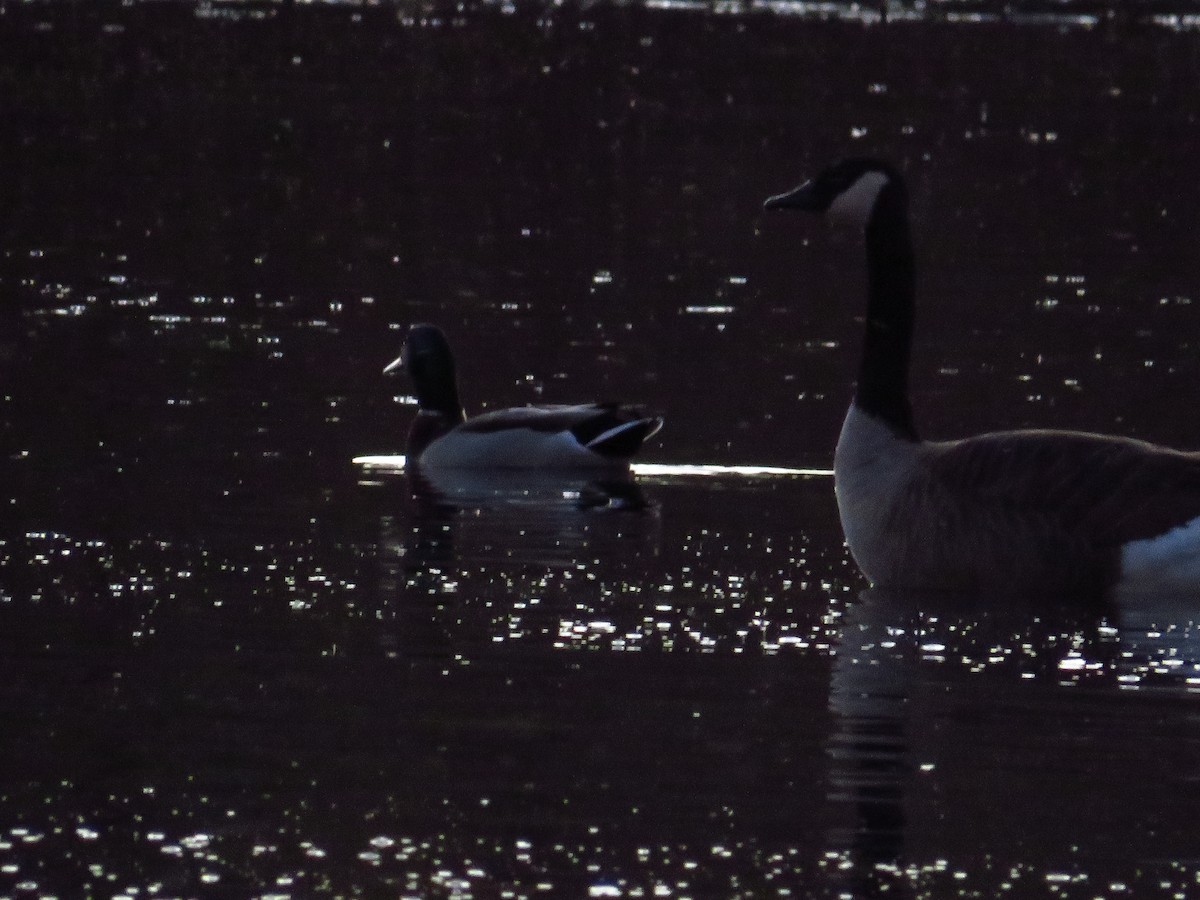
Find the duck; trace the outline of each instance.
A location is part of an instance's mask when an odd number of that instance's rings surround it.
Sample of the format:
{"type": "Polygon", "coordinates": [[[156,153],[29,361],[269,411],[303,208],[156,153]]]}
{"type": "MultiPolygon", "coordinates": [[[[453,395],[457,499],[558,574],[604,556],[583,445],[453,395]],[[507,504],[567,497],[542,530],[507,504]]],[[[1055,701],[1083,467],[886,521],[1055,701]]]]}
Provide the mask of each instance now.
{"type": "Polygon", "coordinates": [[[409,327],[401,354],[384,368],[384,374],[406,369],[415,391],[419,410],[407,434],[406,457],[410,465],[424,469],[539,469],[560,470],[583,469],[628,470],[629,462],[647,440],[661,429],[664,419],[637,406],[609,402],[517,407],[492,411],[468,418],[459,398],[455,360],[445,333],[435,325],[423,323],[409,327]]]}
{"type": "Polygon", "coordinates": [[[765,210],[807,212],[862,231],[865,246],[867,282],[865,327],[857,383],[834,452],[834,491],[846,543],[859,570],[877,587],[968,592],[1106,596],[1144,592],[1193,592],[1200,588],[1200,453],[1168,448],[1130,437],[1053,429],[995,431],[954,440],[923,440],[917,430],[909,395],[910,356],[915,318],[916,275],[905,180],[899,168],[879,159],[856,157],[837,162],[794,189],[767,198],[765,210]]]}

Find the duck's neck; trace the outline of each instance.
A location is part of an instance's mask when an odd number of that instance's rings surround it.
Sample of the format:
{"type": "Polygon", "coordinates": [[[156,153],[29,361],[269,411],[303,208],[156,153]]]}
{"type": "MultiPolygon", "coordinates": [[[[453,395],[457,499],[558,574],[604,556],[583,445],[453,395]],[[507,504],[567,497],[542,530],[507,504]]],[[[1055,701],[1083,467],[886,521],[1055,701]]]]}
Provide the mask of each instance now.
{"type": "Polygon", "coordinates": [[[456,378],[452,368],[447,373],[439,373],[437,378],[414,379],[414,386],[420,412],[427,415],[437,415],[448,421],[452,426],[462,423],[466,417],[458,394],[456,378]]]}
{"type": "Polygon", "coordinates": [[[917,436],[908,395],[909,362],[914,316],[915,272],[908,218],[907,195],[902,181],[893,178],[881,191],[865,230],[868,279],[868,302],[863,352],[855,399],[859,408],[883,421],[900,436],[915,441],[917,436]]]}
{"type": "Polygon", "coordinates": [[[416,460],[431,443],[451,431],[456,425],[460,424],[463,418],[453,419],[441,413],[421,410],[411,423],[407,436],[406,447],[406,454],[409,459],[416,460]]]}
{"type": "Polygon", "coordinates": [[[415,451],[412,445],[415,439],[423,450],[424,445],[465,421],[466,417],[459,397],[453,363],[449,362],[431,372],[427,366],[411,370],[415,395],[418,403],[419,414],[412,424],[409,435],[409,453],[415,451]]]}
{"type": "Polygon", "coordinates": [[[459,400],[455,379],[451,378],[434,384],[422,384],[416,389],[419,411],[409,428],[406,445],[406,455],[415,461],[428,445],[464,422],[467,418],[459,400]]]}

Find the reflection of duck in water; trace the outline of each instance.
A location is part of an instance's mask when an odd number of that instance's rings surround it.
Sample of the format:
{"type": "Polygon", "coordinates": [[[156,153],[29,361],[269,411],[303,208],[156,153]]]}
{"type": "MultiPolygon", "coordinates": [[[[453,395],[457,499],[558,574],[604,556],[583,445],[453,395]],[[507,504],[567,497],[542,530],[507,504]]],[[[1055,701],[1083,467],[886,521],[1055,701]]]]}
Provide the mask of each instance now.
{"type": "Polygon", "coordinates": [[[658,506],[647,497],[631,473],[601,470],[425,469],[418,467],[366,482],[380,502],[381,542],[387,549],[383,555],[395,561],[395,572],[403,571],[407,577],[430,577],[435,582],[456,580],[466,561],[487,562],[488,566],[527,565],[574,569],[582,561],[603,558],[631,561],[660,553],[662,522],[658,506]]]}
{"type": "Polygon", "coordinates": [[[1123,589],[1186,590],[1200,586],[1200,454],[1180,452],[1129,439],[1086,433],[1044,430],[997,432],[944,443],[919,440],[909,404],[908,383],[915,283],[905,184],[895,168],[874,160],[852,159],[836,164],[799,188],[766,200],[766,208],[818,212],[865,229],[868,283],[865,343],[855,396],[843,425],[835,456],[835,486],[843,529],[856,562],[871,581],[883,586],[1089,594],[1118,585],[1123,589]]]}
{"type": "Polygon", "coordinates": [[[629,460],[662,425],[662,418],[633,407],[615,404],[587,404],[513,408],[491,412],[468,419],[459,400],[454,359],[445,335],[435,326],[422,324],[411,327],[401,356],[384,368],[385,373],[405,366],[413,382],[420,410],[409,431],[406,454],[409,464],[425,469],[443,468],[510,469],[551,468],[627,469],[629,460]]]}
{"type": "Polygon", "coordinates": [[[422,511],[429,505],[444,511],[462,507],[554,510],[563,511],[607,510],[640,511],[646,508],[647,502],[640,487],[628,471],[602,472],[573,469],[545,469],[539,470],[468,468],[444,468],[416,466],[406,472],[410,488],[422,511]]]}

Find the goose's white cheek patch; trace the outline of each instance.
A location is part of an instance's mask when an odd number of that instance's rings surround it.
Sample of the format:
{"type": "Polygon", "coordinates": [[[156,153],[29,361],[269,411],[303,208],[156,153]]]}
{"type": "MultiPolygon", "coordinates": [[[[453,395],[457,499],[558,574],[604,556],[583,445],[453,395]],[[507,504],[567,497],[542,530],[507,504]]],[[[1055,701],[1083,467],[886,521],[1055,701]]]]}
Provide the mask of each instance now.
{"type": "Polygon", "coordinates": [[[859,177],[850,187],[835,198],[827,213],[829,220],[835,224],[858,228],[863,227],[870,216],[880,192],[889,180],[885,174],[877,171],[868,171],[859,177]]]}

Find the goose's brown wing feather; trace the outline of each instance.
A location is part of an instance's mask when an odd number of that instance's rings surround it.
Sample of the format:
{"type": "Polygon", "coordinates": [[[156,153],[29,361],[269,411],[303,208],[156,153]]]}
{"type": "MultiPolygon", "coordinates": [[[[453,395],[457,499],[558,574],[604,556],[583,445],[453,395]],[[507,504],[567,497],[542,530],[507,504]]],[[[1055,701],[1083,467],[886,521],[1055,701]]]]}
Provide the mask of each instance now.
{"type": "Polygon", "coordinates": [[[1200,516],[1200,454],[1171,450],[1140,441],[1084,433],[1053,431],[1018,431],[987,434],[955,442],[928,445],[928,475],[956,497],[972,497],[985,506],[1018,509],[1058,522],[1060,527],[1099,547],[1117,547],[1129,541],[1157,536],[1200,516]]]}

